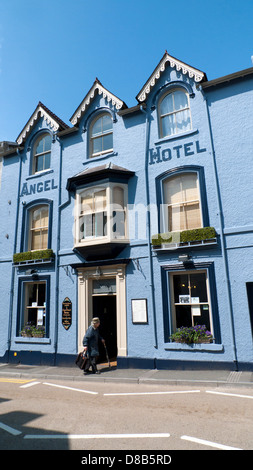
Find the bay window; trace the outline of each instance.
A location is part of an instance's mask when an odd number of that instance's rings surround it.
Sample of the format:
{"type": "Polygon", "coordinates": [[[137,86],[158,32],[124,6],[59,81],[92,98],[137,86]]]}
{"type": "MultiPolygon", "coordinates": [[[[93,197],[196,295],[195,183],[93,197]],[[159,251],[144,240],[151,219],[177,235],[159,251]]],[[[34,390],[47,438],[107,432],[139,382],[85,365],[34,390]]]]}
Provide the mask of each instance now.
{"type": "Polygon", "coordinates": [[[76,194],[76,211],[75,234],[75,245],[81,244],[105,242],[115,241],[119,240],[126,239],[127,235],[126,213],[127,197],[127,185],[123,184],[113,183],[108,183],[90,187],[85,189],[79,189],[76,194]]]}

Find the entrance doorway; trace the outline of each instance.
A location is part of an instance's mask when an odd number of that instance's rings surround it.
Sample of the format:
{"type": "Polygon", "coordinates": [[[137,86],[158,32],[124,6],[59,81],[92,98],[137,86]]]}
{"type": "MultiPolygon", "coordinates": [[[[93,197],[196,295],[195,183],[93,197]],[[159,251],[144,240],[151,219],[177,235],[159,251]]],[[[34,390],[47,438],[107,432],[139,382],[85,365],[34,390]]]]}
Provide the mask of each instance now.
{"type": "MultiPolygon", "coordinates": [[[[104,338],[106,345],[107,350],[110,361],[116,360],[117,354],[117,334],[116,311],[116,296],[112,295],[100,295],[98,296],[93,296],[93,317],[99,317],[100,321],[99,331],[100,335],[104,338]]],[[[105,348],[101,342],[99,342],[99,363],[107,361],[105,348]]]]}
{"type": "MultiPolygon", "coordinates": [[[[105,338],[108,353],[112,363],[117,356],[122,357],[127,356],[126,312],[125,266],[121,264],[108,266],[104,265],[99,269],[98,266],[78,269],[78,350],[81,351],[83,347],[82,343],[85,332],[89,326],[93,317],[99,317],[101,321],[99,329],[101,336],[105,338]]],[[[106,356],[104,348],[102,344],[100,361],[106,362],[106,356]]]]}

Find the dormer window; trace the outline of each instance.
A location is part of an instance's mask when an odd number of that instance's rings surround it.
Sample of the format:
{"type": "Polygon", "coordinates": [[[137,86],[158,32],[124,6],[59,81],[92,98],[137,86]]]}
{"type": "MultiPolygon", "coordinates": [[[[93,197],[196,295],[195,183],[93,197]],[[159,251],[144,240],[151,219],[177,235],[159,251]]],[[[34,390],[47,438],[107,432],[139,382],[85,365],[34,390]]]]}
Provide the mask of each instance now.
{"type": "Polygon", "coordinates": [[[165,95],[161,100],[159,106],[160,128],[160,136],[161,138],[178,134],[187,131],[191,130],[192,126],[191,121],[190,107],[189,100],[189,95],[184,91],[177,89],[165,95]]]}
{"type": "Polygon", "coordinates": [[[98,156],[109,152],[113,150],[113,138],[112,119],[109,113],[101,115],[93,121],[90,131],[90,157],[98,156]]]}
{"type": "Polygon", "coordinates": [[[50,134],[43,134],[45,135],[39,137],[36,141],[34,146],[33,155],[33,174],[43,171],[50,168],[51,156],[51,147],[52,139],[50,134]]]}

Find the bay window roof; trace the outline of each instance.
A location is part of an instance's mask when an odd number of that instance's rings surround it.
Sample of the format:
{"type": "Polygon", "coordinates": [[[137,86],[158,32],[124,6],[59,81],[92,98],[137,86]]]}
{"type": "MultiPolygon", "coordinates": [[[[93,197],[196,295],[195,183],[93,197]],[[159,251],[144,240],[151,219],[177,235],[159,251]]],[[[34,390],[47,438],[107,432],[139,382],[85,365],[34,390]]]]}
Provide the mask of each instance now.
{"type": "Polygon", "coordinates": [[[114,178],[119,182],[126,182],[130,178],[135,175],[135,172],[129,170],[122,167],[116,165],[110,162],[110,163],[95,167],[92,168],[88,168],[67,180],[67,184],[66,188],[68,191],[72,191],[76,189],[76,187],[92,182],[101,180],[105,178],[109,179],[114,178]]]}

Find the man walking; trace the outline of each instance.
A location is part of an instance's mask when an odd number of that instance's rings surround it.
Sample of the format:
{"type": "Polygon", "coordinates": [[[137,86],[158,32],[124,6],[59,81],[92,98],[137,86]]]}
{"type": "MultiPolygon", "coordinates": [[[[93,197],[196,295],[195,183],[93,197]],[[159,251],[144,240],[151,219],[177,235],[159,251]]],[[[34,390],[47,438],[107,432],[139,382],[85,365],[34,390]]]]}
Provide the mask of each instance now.
{"type": "Polygon", "coordinates": [[[90,364],[92,368],[92,373],[97,374],[101,373],[97,369],[96,363],[99,355],[99,349],[98,342],[100,339],[104,345],[106,341],[101,337],[99,333],[98,328],[100,324],[100,318],[96,317],[92,319],[90,327],[87,330],[85,335],[83,339],[84,352],[88,354],[88,360],[86,363],[84,371],[84,375],[88,375],[90,364]]]}

